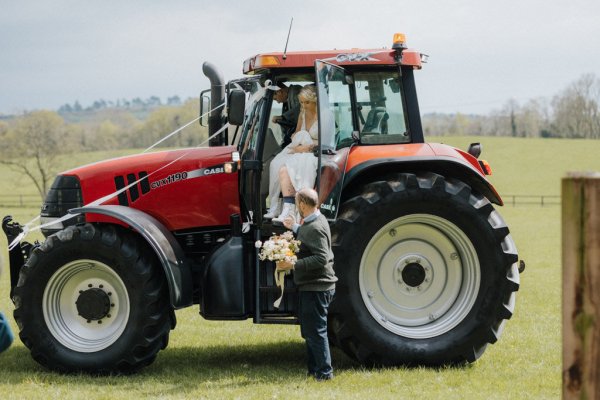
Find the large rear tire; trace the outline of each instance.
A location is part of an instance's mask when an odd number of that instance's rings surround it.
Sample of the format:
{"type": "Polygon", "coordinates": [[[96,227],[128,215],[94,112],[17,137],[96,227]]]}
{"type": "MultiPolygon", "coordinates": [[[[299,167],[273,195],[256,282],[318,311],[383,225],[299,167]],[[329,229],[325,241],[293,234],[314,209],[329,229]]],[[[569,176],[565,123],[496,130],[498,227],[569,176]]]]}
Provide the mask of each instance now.
{"type": "Polygon", "coordinates": [[[479,358],[488,344],[497,342],[505,323],[512,315],[519,283],[516,248],[505,223],[486,198],[472,191],[468,185],[458,180],[431,173],[412,174],[403,173],[366,185],[360,194],[343,203],[332,233],[336,272],[339,280],[330,314],[330,338],[355,360],[367,365],[443,365],[472,362],[479,358]]]}
{"type": "Polygon", "coordinates": [[[145,242],[132,232],[116,226],[87,224],[82,226],[72,226],[49,237],[40,247],[36,248],[21,271],[18,285],[14,292],[15,310],[14,315],[20,329],[20,338],[31,351],[32,357],[45,367],[62,372],[115,373],[131,373],[152,362],[159,350],[166,347],[171,326],[167,287],[156,256],[145,242]]]}

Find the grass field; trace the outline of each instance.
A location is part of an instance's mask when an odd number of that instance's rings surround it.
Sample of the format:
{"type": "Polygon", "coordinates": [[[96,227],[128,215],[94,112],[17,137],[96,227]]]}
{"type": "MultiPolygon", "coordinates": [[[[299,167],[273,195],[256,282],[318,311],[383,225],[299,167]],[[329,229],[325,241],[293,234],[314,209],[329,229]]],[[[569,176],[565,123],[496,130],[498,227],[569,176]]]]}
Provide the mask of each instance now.
{"type": "MultiPolygon", "coordinates": [[[[160,398],[218,399],[225,398],[347,399],[351,398],[486,399],[556,399],[561,395],[561,277],[560,206],[506,206],[498,209],[508,223],[522,259],[528,263],[517,298],[516,310],[499,342],[489,347],[481,359],[475,363],[461,368],[433,369],[424,368],[366,369],[358,367],[337,350],[332,353],[336,380],[320,384],[304,377],[304,346],[297,326],[273,326],[255,325],[250,322],[214,322],[202,320],[196,307],[177,311],[178,327],[172,332],[169,347],[160,353],[155,363],[134,376],[122,377],[93,377],[82,375],[60,375],[45,370],[32,360],[27,350],[19,340],[6,353],[0,354],[0,391],[3,399],[22,398],[101,399],[160,398]]],[[[483,158],[488,159],[494,170],[493,181],[500,194],[560,195],[560,179],[570,170],[600,170],[600,141],[589,141],[456,137],[447,137],[440,140],[464,149],[470,141],[484,142],[483,158]]],[[[3,193],[31,190],[5,170],[0,170],[0,188],[3,193]]],[[[8,297],[8,274],[4,273],[0,280],[0,310],[11,315],[13,307],[8,297]]],[[[18,221],[28,221],[38,213],[36,209],[2,209],[2,215],[13,214],[18,221]]],[[[71,160],[71,166],[95,159],[105,158],[107,154],[93,154],[71,160]]],[[[0,246],[6,266],[6,239],[2,236],[0,246]]]]}

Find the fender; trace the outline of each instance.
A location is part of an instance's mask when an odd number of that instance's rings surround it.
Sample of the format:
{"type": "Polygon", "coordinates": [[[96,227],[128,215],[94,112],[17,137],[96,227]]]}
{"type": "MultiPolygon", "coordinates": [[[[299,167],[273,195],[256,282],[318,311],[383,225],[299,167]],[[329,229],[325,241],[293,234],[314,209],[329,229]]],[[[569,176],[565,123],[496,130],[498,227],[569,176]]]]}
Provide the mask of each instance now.
{"type": "Polygon", "coordinates": [[[69,209],[69,214],[82,214],[91,213],[109,216],[118,220],[130,226],[148,242],[160,260],[168,283],[171,304],[174,309],[179,309],[193,304],[192,293],[192,278],[191,271],[185,260],[184,252],[170,231],[160,222],[149,214],[133,208],[117,205],[104,205],[69,209]]]}
{"type": "Polygon", "coordinates": [[[503,202],[493,185],[477,170],[470,164],[463,160],[454,157],[442,156],[437,155],[435,156],[421,156],[390,158],[383,158],[375,159],[363,162],[355,166],[346,172],[343,190],[348,193],[352,193],[352,188],[358,186],[367,180],[372,181],[372,177],[380,177],[391,172],[406,172],[429,171],[441,174],[447,177],[453,177],[461,180],[468,184],[476,191],[482,194],[492,203],[502,206],[503,202]]]}

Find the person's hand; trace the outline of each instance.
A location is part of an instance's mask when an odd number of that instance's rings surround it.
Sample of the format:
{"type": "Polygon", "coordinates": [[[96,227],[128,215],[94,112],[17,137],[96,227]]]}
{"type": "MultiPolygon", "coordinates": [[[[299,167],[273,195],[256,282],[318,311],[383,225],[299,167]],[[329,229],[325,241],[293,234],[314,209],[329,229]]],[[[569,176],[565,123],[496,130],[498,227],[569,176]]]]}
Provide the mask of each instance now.
{"type": "Polygon", "coordinates": [[[293,269],[295,265],[290,262],[286,261],[278,261],[276,264],[276,269],[280,271],[288,271],[293,269]]]}
{"type": "Polygon", "coordinates": [[[275,123],[280,123],[281,119],[281,116],[275,116],[272,118],[272,122],[275,123]]]}
{"type": "Polygon", "coordinates": [[[306,153],[311,151],[311,146],[309,145],[297,145],[299,146],[291,147],[289,153],[289,154],[302,153],[306,153]]]}
{"type": "Polygon", "coordinates": [[[286,228],[291,230],[296,222],[295,218],[293,215],[289,215],[283,220],[283,224],[286,228]]]}

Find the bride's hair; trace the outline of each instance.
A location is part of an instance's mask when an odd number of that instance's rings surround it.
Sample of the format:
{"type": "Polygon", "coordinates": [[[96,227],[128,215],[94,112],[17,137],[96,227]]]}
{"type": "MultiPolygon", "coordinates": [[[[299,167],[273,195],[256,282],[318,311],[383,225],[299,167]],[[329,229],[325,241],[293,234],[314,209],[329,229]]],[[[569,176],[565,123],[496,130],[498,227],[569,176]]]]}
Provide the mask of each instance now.
{"type": "Polygon", "coordinates": [[[298,96],[299,99],[303,99],[306,101],[317,103],[317,98],[316,87],[313,85],[307,85],[302,88],[299,93],[298,96]]]}

